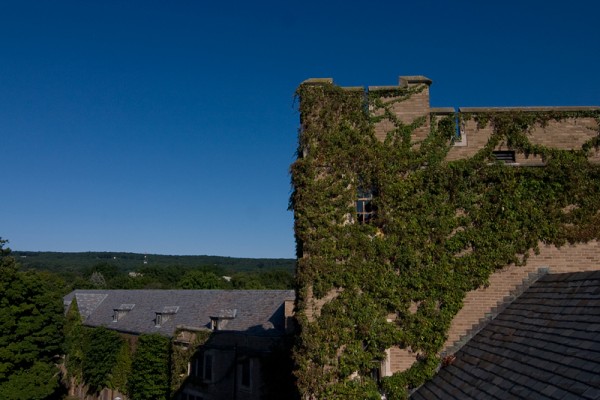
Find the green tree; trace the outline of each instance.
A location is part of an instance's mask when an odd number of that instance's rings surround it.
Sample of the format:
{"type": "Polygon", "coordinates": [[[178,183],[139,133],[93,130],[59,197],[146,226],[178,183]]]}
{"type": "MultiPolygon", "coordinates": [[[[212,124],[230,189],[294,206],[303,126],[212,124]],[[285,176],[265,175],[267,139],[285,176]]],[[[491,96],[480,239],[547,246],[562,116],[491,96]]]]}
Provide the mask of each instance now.
{"type": "Polygon", "coordinates": [[[96,272],[93,272],[90,278],[90,281],[92,285],[96,288],[105,288],[106,286],[106,281],[102,273],[100,272],[94,271],[96,272]]]}
{"type": "Polygon", "coordinates": [[[50,363],[41,362],[34,362],[32,366],[26,370],[20,370],[12,373],[7,381],[0,385],[0,398],[7,400],[35,400],[48,399],[59,390],[58,371],[56,367],[50,363]]]}
{"type": "Polygon", "coordinates": [[[6,241],[0,238],[0,399],[43,399],[52,395],[59,388],[58,371],[54,363],[62,352],[62,329],[64,321],[62,299],[54,286],[56,282],[46,279],[38,273],[32,271],[26,272],[19,271],[19,266],[10,254],[10,249],[4,247],[6,241]]]}
{"type": "Polygon", "coordinates": [[[258,274],[245,272],[241,272],[233,275],[231,282],[234,289],[239,290],[249,290],[266,289],[258,274]]]}
{"type": "Polygon", "coordinates": [[[132,371],[128,380],[128,390],[131,400],[152,400],[165,399],[169,397],[170,377],[170,339],[157,334],[144,334],[139,337],[137,345],[137,349],[134,355],[132,365],[132,371]]]}
{"type": "Polygon", "coordinates": [[[200,270],[193,270],[186,273],[180,281],[177,286],[183,289],[227,289],[231,288],[230,284],[223,278],[210,271],[200,270]]]}

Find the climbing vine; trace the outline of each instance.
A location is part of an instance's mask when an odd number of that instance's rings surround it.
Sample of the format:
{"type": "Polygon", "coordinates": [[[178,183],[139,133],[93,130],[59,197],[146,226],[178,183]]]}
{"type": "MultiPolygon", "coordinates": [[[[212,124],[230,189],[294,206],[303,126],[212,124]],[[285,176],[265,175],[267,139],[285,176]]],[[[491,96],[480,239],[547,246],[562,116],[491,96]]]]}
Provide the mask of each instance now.
{"type": "Polygon", "coordinates": [[[171,340],[168,338],[159,334],[143,334],[138,337],[137,348],[133,356],[131,373],[128,377],[127,383],[128,393],[131,400],[167,400],[170,396],[170,364],[171,340]]]}
{"type": "Polygon", "coordinates": [[[117,332],[101,327],[99,328],[88,328],[84,334],[85,343],[83,349],[82,377],[93,393],[99,393],[104,387],[118,388],[113,381],[119,357],[122,353],[122,349],[125,344],[125,342],[117,332]]]}
{"type": "MultiPolygon", "coordinates": [[[[211,335],[211,331],[198,330],[193,332],[192,336],[193,338],[187,346],[177,345],[172,345],[171,364],[171,393],[177,393],[186,379],[195,379],[192,377],[188,376],[188,365],[199,348],[204,345],[211,335]]],[[[181,331],[177,331],[174,337],[178,337],[181,331]]],[[[188,333],[187,331],[183,331],[183,333],[188,333]]]]}
{"type": "Polygon", "coordinates": [[[297,160],[291,167],[293,191],[289,206],[294,210],[297,254],[299,341],[295,351],[296,374],[301,395],[319,399],[378,398],[384,392],[390,399],[403,398],[435,373],[452,318],[460,311],[465,293],[486,284],[492,272],[508,264],[525,264],[530,251],[537,251],[539,242],[558,245],[600,239],[600,167],[588,161],[589,152],[600,144],[598,133],[578,150],[562,150],[531,143],[529,133],[534,126],[567,119],[594,118],[600,122],[599,111],[563,112],[492,112],[462,115],[463,121],[474,120],[481,127],[490,126],[493,132],[487,144],[472,157],[456,161],[446,160],[456,134],[455,116],[433,117],[429,129],[425,117],[404,124],[394,113],[394,107],[424,89],[424,85],[368,93],[344,89],[326,83],[300,85],[298,92],[301,122],[297,160]],[[413,351],[418,358],[410,369],[379,381],[372,377],[385,356],[385,350],[396,346],[413,351]],[[521,154],[541,156],[546,168],[515,168],[494,161],[493,150],[502,143],[521,154]],[[371,189],[373,217],[365,224],[356,220],[356,193],[371,189]],[[387,120],[389,128],[383,141],[375,138],[375,124],[387,120]],[[415,130],[430,129],[421,141],[415,142],[415,130]]]}

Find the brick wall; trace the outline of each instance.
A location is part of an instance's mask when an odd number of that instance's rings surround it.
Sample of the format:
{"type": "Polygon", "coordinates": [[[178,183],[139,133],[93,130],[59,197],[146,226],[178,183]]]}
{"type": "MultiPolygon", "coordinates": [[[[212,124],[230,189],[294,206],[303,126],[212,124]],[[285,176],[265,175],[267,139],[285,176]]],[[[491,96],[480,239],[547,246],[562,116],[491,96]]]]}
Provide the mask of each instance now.
{"type": "Polygon", "coordinates": [[[382,362],[381,375],[384,376],[390,376],[394,373],[400,371],[404,371],[408,369],[417,360],[417,355],[410,349],[404,349],[397,347],[392,347],[386,351],[387,358],[382,362]]]}
{"type": "MultiPolygon", "coordinates": [[[[429,90],[429,86],[432,82],[428,78],[421,76],[401,76],[399,79],[399,86],[370,86],[368,89],[371,94],[375,94],[403,87],[413,88],[422,86],[423,90],[419,91],[406,100],[393,102],[398,99],[393,97],[382,99],[386,102],[392,102],[391,110],[403,124],[410,124],[419,118],[429,116],[430,111],[429,90]]],[[[383,141],[386,137],[387,133],[396,127],[388,120],[384,119],[375,125],[375,135],[378,139],[383,141]]],[[[429,119],[427,119],[426,124],[415,131],[413,135],[413,141],[421,141],[426,137],[429,132],[429,119]]]]}
{"type": "MultiPolygon", "coordinates": [[[[560,149],[579,149],[584,142],[598,135],[598,122],[593,118],[571,118],[561,121],[550,121],[545,127],[537,126],[528,134],[532,143],[560,149]]],[[[431,112],[433,120],[438,120],[441,116],[451,114],[455,112],[454,108],[430,108],[430,90],[431,80],[423,76],[400,76],[398,86],[369,86],[368,91],[372,94],[389,92],[390,89],[423,86],[424,89],[405,100],[393,103],[391,109],[401,122],[410,124],[420,117],[429,117],[431,112]]],[[[452,148],[449,153],[447,159],[452,160],[463,159],[472,156],[486,144],[493,130],[491,126],[479,129],[475,121],[471,120],[465,122],[462,130],[467,139],[452,148]]],[[[480,113],[517,111],[522,112],[542,112],[546,111],[557,112],[598,111],[600,107],[578,107],[459,107],[459,113],[480,113]]],[[[386,138],[387,133],[395,128],[391,121],[385,119],[375,124],[375,136],[382,141],[386,138]]],[[[428,135],[430,128],[430,118],[427,118],[425,124],[413,133],[413,142],[418,144],[428,135]]],[[[516,162],[522,165],[539,165],[542,160],[533,156],[526,157],[521,154],[516,154],[516,162]]],[[[334,83],[330,77],[325,79],[309,79],[304,83],[334,83]]],[[[600,162],[600,150],[593,150],[590,159],[595,162],[600,162]]],[[[345,87],[346,90],[365,90],[361,87],[345,87]]],[[[509,150],[505,145],[501,145],[496,150],[509,150]]],[[[383,100],[387,102],[394,102],[395,98],[391,97],[383,100]]]]}
{"type": "MultiPolygon", "coordinates": [[[[570,118],[560,121],[551,121],[545,126],[536,125],[528,135],[531,143],[564,150],[579,149],[588,140],[598,135],[598,124],[594,118],[570,118]]],[[[463,143],[450,149],[447,159],[451,161],[471,157],[485,145],[494,131],[490,124],[480,130],[474,120],[465,121],[462,130],[466,137],[463,143]]],[[[598,107],[530,107],[528,108],[461,108],[459,112],[467,112],[471,113],[486,112],[521,111],[526,112],[547,111],[566,112],[590,110],[598,110],[598,107]]],[[[516,154],[516,163],[523,165],[538,165],[543,161],[535,156],[526,157],[522,154],[516,154]]],[[[594,150],[589,160],[600,162],[600,152],[594,150]]],[[[510,150],[504,142],[496,150],[510,150]]]]}
{"type": "MultiPolygon", "coordinates": [[[[464,306],[455,317],[451,325],[442,353],[453,353],[477,332],[479,327],[495,315],[496,311],[529,286],[543,273],[554,273],[577,272],[600,270],[600,241],[591,241],[585,244],[567,245],[560,248],[541,244],[539,256],[532,254],[525,266],[510,265],[498,271],[490,277],[488,287],[482,288],[469,292],[464,301],[464,306]]],[[[395,347],[387,350],[388,357],[382,364],[382,375],[390,375],[395,372],[407,370],[416,360],[416,354],[408,349],[401,349],[395,347]]]]}
{"type": "MultiPolygon", "coordinates": [[[[443,351],[452,352],[473,329],[490,317],[493,312],[519,290],[530,284],[537,278],[539,269],[548,267],[550,273],[574,272],[600,269],[600,243],[595,241],[585,244],[561,247],[540,245],[540,255],[531,255],[526,266],[508,266],[491,276],[488,287],[475,290],[466,295],[464,306],[454,319],[443,351]]],[[[377,86],[367,88],[371,94],[401,87],[424,85],[424,89],[410,98],[393,104],[392,109],[399,120],[406,124],[410,124],[420,117],[428,117],[424,126],[417,129],[413,134],[413,142],[418,143],[426,137],[430,129],[430,120],[437,121],[443,116],[455,114],[454,108],[430,108],[429,95],[430,80],[422,76],[400,76],[399,86],[377,86]]],[[[584,142],[598,135],[598,122],[593,118],[570,118],[562,121],[550,121],[545,127],[535,126],[529,134],[529,138],[532,143],[562,149],[579,149],[584,142]]],[[[475,120],[465,121],[463,140],[450,149],[447,160],[451,161],[471,157],[487,143],[494,129],[490,126],[479,129],[475,120]]],[[[395,372],[408,369],[416,359],[416,354],[409,349],[395,347],[387,350],[388,357],[382,364],[382,375],[390,375],[395,372]]],[[[600,107],[531,107],[529,108],[460,108],[459,112],[477,113],[484,112],[519,111],[524,112],[551,111],[564,112],[600,110],[600,107]]],[[[323,299],[315,301],[309,293],[309,306],[305,312],[310,320],[319,315],[320,307],[338,294],[334,291],[323,299]]],[[[396,128],[388,119],[375,124],[375,135],[380,140],[384,140],[388,132],[396,128]]],[[[516,154],[516,163],[523,165],[540,165],[542,160],[533,156],[526,157],[521,154],[516,154]]],[[[589,160],[600,163],[600,150],[593,150],[589,160]]],[[[496,150],[509,150],[505,144],[501,144],[496,150]]],[[[324,81],[331,83],[331,79],[324,80],[309,80],[317,83],[324,81]]],[[[364,90],[361,88],[345,88],[349,90],[364,90]]]]}
{"type": "Polygon", "coordinates": [[[594,270],[600,270],[600,241],[591,241],[585,244],[571,245],[566,245],[560,248],[554,246],[540,245],[540,255],[531,255],[525,266],[510,265],[497,272],[490,277],[488,287],[478,289],[468,293],[464,301],[464,305],[454,319],[448,334],[448,338],[444,346],[444,350],[451,350],[453,346],[460,343],[462,337],[488,315],[492,313],[494,308],[502,304],[522,283],[529,284],[530,274],[535,274],[539,268],[548,268],[549,273],[579,272],[594,270]]]}

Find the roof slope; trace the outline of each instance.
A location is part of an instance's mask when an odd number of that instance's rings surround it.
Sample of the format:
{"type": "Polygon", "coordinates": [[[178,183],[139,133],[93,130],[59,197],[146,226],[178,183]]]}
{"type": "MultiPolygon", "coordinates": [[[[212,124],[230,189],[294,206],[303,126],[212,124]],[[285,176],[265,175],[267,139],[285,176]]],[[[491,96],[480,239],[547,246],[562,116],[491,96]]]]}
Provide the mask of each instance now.
{"type": "Polygon", "coordinates": [[[546,275],[536,282],[463,347],[456,355],[456,359],[451,365],[442,368],[436,376],[417,390],[410,398],[417,400],[429,399],[600,399],[600,271],[546,275]]]}
{"type": "Polygon", "coordinates": [[[294,291],[288,290],[75,290],[63,298],[67,308],[75,297],[85,325],[94,326],[104,326],[110,329],[137,334],[144,333],[158,333],[168,336],[173,334],[177,326],[184,326],[210,329],[212,316],[227,319],[222,330],[243,332],[255,335],[280,335],[284,330],[284,301],[294,299],[294,291]],[[168,314],[168,318],[162,318],[162,323],[157,327],[156,313],[168,314]],[[112,321],[116,310],[122,310],[123,314],[117,322],[112,321]]]}

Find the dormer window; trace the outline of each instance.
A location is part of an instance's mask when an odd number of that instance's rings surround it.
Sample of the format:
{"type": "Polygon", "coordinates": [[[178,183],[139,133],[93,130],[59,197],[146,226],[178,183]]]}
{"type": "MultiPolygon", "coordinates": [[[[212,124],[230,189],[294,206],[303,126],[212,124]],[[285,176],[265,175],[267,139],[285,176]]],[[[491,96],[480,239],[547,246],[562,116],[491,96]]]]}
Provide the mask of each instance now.
{"type": "Polygon", "coordinates": [[[155,327],[160,327],[165,323],[174,317],[174,316],[177,312],[179,308],[179,306],[165,306],[161,311],[157,311],[156,313],[155,322],[155,327]]]}
{"type": "Polygon", "coordinates": [[[117,322],[123,318],[130,311],[134,308],[135,304],[122,304],[117,308],[113,309],[113,322],[117,322]]]}
{"type": "Polygon", "coordinates": [[[230,320],[233,320],[237,315],[237,309],[225,309],[220,311],[215,315],[210,317],[211,320],[210,325],[210,330],[223,330],[230,320]]]}

